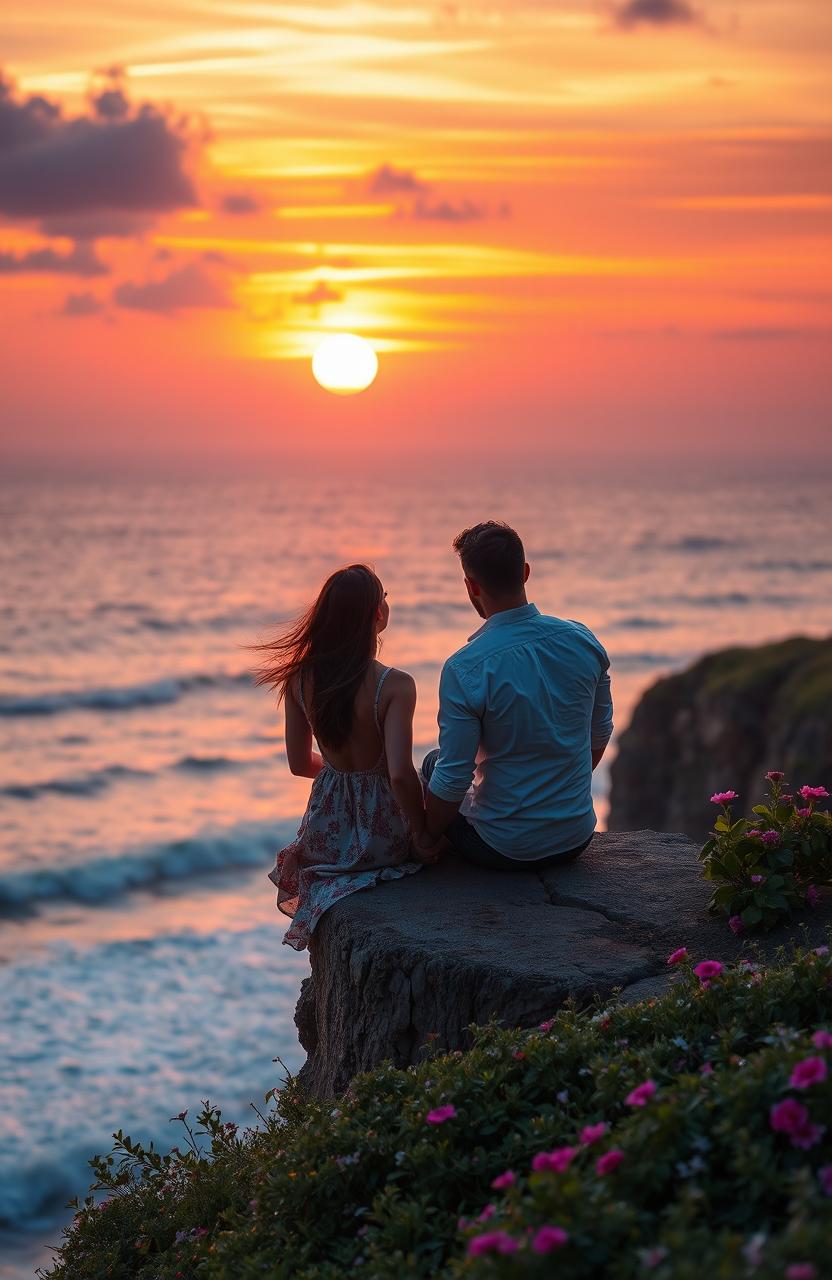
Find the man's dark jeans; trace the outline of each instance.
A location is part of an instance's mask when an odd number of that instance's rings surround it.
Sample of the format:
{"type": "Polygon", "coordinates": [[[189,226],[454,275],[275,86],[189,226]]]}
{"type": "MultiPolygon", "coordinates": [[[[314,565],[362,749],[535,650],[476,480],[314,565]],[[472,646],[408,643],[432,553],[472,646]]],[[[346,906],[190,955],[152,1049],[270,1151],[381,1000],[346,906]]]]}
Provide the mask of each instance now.
{"type": "MultiPolygon", "coordinates": [[[[456,852],[467,861],[483,868],[514,871],[549,869],[574,860],[589,846],[592,836],[578,848],[562,853],[548,856],[537,860],[526,860],[512,859],[492,848],[479,834],[471,823],[459,813],[444,832],[456,852]]],[[[423,760],[420,771],[423,783],[427,786],[439,755],[438,749],[433,749],[423,760]]]]}

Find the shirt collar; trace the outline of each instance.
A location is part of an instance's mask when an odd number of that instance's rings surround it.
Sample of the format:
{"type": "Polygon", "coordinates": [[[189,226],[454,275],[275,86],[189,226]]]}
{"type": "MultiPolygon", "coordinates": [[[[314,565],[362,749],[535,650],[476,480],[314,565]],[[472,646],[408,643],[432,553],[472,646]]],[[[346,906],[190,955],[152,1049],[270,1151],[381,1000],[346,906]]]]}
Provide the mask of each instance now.
{"type": "Polygon", "coordinates": [[[469,642],[480,636],[487,630],[491,630],[495,628],[518,623],[539,615],[540,611],[534,603],[527,604],[508,610],[504,610],[492,615],[468,638],[469,642]]]}

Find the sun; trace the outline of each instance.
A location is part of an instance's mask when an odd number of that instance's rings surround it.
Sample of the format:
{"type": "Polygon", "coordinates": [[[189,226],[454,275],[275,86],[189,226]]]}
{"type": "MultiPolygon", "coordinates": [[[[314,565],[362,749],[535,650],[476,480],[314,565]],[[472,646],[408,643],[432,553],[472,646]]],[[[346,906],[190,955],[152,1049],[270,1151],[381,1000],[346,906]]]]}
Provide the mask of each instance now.
{"type": "Polygon", "coordinates": [[[378,371],[378,360],[374,348],[366,339],[351,333],[340,333],[326,337],[315,350],[312,361],[312,368],[315,379],[323,388],[336,394],[346,395],[359,393],[371,385],[378,371]]]}

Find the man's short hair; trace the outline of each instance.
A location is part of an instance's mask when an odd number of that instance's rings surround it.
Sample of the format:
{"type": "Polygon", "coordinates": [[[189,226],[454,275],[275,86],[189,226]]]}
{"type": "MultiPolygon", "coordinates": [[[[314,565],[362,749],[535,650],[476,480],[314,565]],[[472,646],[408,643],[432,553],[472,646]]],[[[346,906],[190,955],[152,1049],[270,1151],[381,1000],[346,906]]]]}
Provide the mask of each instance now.
{"type": "Polygon", "coordinates": [[[454,539],[453,546],[460,557],[465,575],[480,584],[490,597],[501,598],[520,591],[524,586],[525,554],[523,544],[517,532],[504,522],[490,520],[464,530],[454,539]]]}

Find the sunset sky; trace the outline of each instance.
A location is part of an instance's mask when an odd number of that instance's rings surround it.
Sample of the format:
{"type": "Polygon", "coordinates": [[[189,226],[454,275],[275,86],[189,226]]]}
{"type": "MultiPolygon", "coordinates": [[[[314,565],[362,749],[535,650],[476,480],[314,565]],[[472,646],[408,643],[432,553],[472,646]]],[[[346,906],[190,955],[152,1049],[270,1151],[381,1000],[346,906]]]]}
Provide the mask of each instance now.
{"type": "Polygon", "coordinates": [[[5,10],[0,93],[0,235],[2,454],[11,457],[335,455],[427,452],[783,457],[829,450],[832,274],[832,6],[825,0],[524,0],[425,4],[412,0],[279,4],[238,0],[45,0],[35,5],[14,0],[5,10]],[[377,382],[359,397],[333,397],[311,378],[310,355],[325,333],[345,330],[370,338],[380,358],[377,382]]]}

